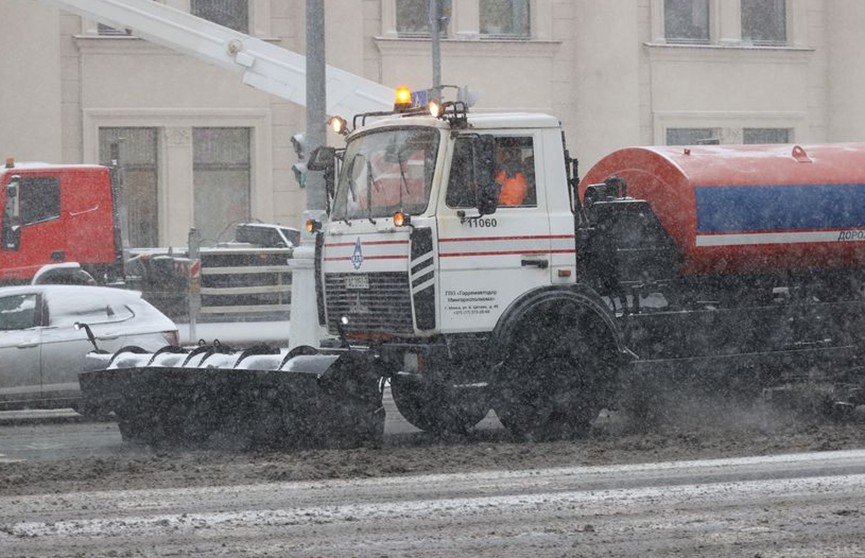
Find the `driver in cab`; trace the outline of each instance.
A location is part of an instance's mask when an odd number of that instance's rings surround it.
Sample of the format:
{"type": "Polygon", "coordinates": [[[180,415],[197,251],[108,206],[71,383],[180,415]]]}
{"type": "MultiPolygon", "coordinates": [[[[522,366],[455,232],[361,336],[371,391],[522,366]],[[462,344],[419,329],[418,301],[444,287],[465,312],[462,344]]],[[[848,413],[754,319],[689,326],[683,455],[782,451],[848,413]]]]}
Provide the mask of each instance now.
{"type": "Polygon", "coordinates": [[[528,192],[528,182],[522,167],[522,163],[518,147],[505,146],[497,149],[497,167],[496,180],[500,185],[499,206],[519,206],[523,204],[528,192]]]}

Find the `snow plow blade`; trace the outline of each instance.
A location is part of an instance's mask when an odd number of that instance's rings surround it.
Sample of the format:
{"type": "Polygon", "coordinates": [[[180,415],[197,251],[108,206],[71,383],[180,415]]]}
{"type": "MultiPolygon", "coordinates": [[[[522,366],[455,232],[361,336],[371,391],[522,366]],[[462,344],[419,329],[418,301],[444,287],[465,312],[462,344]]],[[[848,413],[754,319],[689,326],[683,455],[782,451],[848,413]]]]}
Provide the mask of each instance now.
{"type": "Polygon", "coordinates": [[[115,414],[124,441],[142,443],[157,447],[247,450],[301,448],[342,448],[380,445],[383,437],[385,412],[382,403],[382,374],[373,355],[357,351],[345,351],[340,354],[313,354],[309,348],[283,355],[276,350],[263,355],[261,348],[240,353],[219,348],[208,352],[197,349],[189,353],[173,350],[148,354],[126,349],[105,360],[106,356],[96,362],[108,363],[106,369],[88,371],[79,375],[83,404],[89,408],[115,414]]]}

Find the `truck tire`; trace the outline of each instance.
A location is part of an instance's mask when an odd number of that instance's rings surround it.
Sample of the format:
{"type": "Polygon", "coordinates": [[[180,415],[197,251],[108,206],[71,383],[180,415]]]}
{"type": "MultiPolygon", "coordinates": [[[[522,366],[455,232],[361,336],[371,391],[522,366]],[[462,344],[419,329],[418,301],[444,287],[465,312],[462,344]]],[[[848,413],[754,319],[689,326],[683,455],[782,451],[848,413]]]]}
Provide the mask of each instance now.
{"type": "Polygon", "coordinates": [[[397,409],[408,422],[421,430],[435,434],[461,434],[466,432],[482,420],[488,413],[491,407],[486,386],[464,386],[448,385],[443,382],[424,379],[409,375],[395,375],[390,381],[392,396],[397,409]]]}
{"type": "Polygon", "coordinates": [[[618,372],[621,361],[615,331],[596,305],[585,305],[568,299],[543,301],[521,317],[507,344],[505,360],[496,377],[494,408],[502,424],[513,434],[521,438],[536,441],[580,437],[588,433],[592,422],[611,401],[618,385],[618,372]]]}

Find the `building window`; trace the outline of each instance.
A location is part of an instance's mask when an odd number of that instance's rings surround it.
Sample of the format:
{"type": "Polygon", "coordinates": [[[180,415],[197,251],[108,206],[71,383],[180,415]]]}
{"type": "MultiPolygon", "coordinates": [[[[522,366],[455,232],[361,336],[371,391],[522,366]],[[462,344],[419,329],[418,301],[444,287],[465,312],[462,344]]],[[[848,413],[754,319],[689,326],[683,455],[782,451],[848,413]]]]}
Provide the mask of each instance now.
{"type": "Polygon", "coordinates": [[[742,38],[743,42],[758,45],[782,45],[787,43],[786,22],[786,0],[742,0],[741,9],[741,16],[742,38]]]}
{"type": "Polygon", "coordinates": [[[190,11],[193,15],[213,22],[228,28],[244,33],[249,33],[249,11],[248,0],[191,0],[190,7],[190,11]]]}
{"type": "Polygon", "coordinates": [[[235,226],[250,219],[251,128],[193,128],[193,176],[194,198],[194,222],[203,242],[212,243],[233,238],[235,226]]]}
{"type": "Polygon", "coordinates": [[[665,39],[672,43],[709,43],[709,0],[664,0],[664,25],[665,39]]]}
{"type": "Polygon", "coordinates": [[[781,144],[790,143],[791,134],[791,130],[787,128],[745,128],[743,131],[743,144],[781,144]]]}
{"type": "Polygon", "coordinates": [[[123,204],[125,208],[130,247],[151,247],[159,245],[158,212],[159,201],[158,192],[157,128],[99,128],[99,160],[101,164],[111,165],[111,146],[115,141],[120,143],[119,162],[123,170],[123,204]]]}
{"type": "Polygon", "coordinates": [[[666,133],[666,145],[693,145],[718,143],[718,136],[717,131],[713,128],[667,128],[666,133]]]}
{"type": "MultiPolygon", "coordinates": [[[[397,35],[402,36],[430,36],[430,0],[396,0],[396,19],[397,35]]],[[[438,5],[441,16],[439,20],[439,31],[441,36],[446,36],[450,18],[452,0],[438,0],[438,5]]]]}
{"type": "Polygon", "coordinates": [[[481,0],[480,7],[480,29],[481,35],[500,37],[528,37],[531,32],[531,23],[529,17],[529,0],[481,0]]]}
{"type": "Polygon", "coordinates": [[[98,22],[97,27],[97,31],[98,35],[103,36],[128,36],[132,34],[131,28],[118,29],[98,22]]]}

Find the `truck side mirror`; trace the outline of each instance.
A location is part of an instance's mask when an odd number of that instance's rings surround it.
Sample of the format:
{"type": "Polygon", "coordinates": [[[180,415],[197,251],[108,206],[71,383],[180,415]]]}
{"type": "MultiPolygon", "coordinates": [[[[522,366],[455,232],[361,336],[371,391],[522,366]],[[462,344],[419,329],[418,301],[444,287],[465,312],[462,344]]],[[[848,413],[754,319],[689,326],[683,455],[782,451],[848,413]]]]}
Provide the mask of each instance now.
{"type": "Polygon", "coordinates": [[[336,148],[327,146],[320,146],[310,154],[306,169],[314,171],[324,171],[325,186],[328,196],[332,198],[334,194],[335,186],[336,148]]]}
{"type": "Polygon", "coordinates": [[[335,148],[327,146],[320,146],[313,151],[310,155],[308,163],[308,169],[315,171],[325,171],[334,167],[335,163],[335,148]]]}
{"type": "Polygon", "coordinates": [[[476,206],[481,215],[487,215],[495,213],[498,205],[499,192],[501,187],[495,179],[495,141],[492,135],[482,135],[474,138],[473,161],[476,192],[476,206]]]}
{"type": "Polygon", "coordinates": [[[13,176],[7,184],[5,190],[5,199],[2,224],[2,250],[7,251],[14,251],[19,249],[20,245],[21,225],[19,189],[20,191],[20,181],[18,176],[13,176]]]}
{"type": "Polygon", "coordinates": [[[14,175],[6,187],[6,199],[7,217],[11,217],[14,221],[18,221],[20,217],[19,190],[19,177],[14,175]]]}

